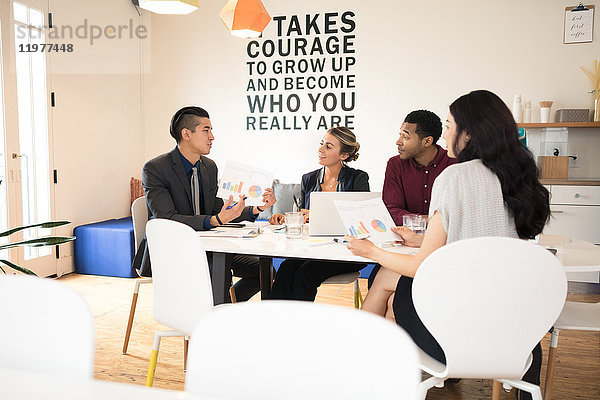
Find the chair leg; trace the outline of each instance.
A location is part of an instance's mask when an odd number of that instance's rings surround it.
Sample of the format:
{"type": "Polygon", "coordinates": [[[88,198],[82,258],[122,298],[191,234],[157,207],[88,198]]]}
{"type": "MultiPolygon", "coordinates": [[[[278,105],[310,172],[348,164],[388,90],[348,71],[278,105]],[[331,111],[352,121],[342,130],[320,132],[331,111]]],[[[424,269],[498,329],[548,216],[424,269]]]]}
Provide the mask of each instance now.
{"type": "Polygon", "coordinates": [[[229,290],[230,295],[231,303],[235,303],[237,302],[235,292],[234,286],[232,285],[229,290]]]}
{"type": "Polygon", "coordinates": [[[497,381],[498,380],[493,380],[492,391],[492,400],[500,400],[500,394],[502,390],[502,386],[501,382],[497,381]]]}
{"type": "Polygon", "coordinates": [[[553,384],[555,377],[556,360],[557,354],[557,350],[559,335],[559,330],[553,328],[553,332],[551,334],[548,362],[545,385],[544,388],[544,400],[550,400],[552,396],[553,384]]]}
{"type": "Polygon", "coordinates": [[[127,354],[128,345],[132,328],[138,297],[140,284],[139,280],[136,282],[133,294],[127,326],[122,350],[122,354],[127,354]]]}
{"type": "Polygon", "coordinates": [[[534,384],[520,380],[501,379],[499,382],[506,383],[515,388],[528,392],[532,395],[532,400],[543,400],[540,387],[534,384]]]}
{"type": "Polygon", "coordinates": [[[146,386],[150,387],[153,386],[154,377],[158,358],[158,354],[160,345],[161,338],[160,331],[155,333],[154,341],[150,358],[149,368],[146,382],[146,386]]]}
{"type": "Polygon", "coordinates": [[[445,379],[432,376],[424,381],[421,382],[418,387],[416,399],[421,400],[425,400],[428,390],[434,386],[439,387],[443,387],[443,383],[445,379]]]}
{"type": "Polygon", "coordinates": [[[188,371],[187,370],[187,364],[188,352],[189,342],[189,338],[190,337],[186,336],[184,338],[184,372],[188,371]]]}
{"type": "Polygon", "coordinates": [[[358,279],[357,278],[354,282],[354,291],[353,295],[354,301],[354,308],[358,309],[362,306],[363,300],[360,290],[358,279]]]}
{"type": "Polygon", "coordinates": [[[157,364],[160,342],[162,337],[173,337],[184,336],[183,334],[177,331],[156,331],[155,333],[153,345],[150,360],[147,378],[146,382],[146,386],[150,387],[153,386],[154,377],[157,364]]]}

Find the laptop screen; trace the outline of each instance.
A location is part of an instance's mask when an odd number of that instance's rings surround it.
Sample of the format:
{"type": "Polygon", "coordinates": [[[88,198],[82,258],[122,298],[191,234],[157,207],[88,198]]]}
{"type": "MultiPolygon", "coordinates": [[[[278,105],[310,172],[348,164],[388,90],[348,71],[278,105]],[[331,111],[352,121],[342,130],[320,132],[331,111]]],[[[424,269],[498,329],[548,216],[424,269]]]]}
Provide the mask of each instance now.
{"type": "Polygon", "coordinates": [[[310,194],[310,212],[309,235],[314,236],[344,236],[346,233],[343,223],[334,204],[334,200],[354,201],[367,200],[377,198],[381,198],[381,192],[319,192],[315,191],[310,194]]]}

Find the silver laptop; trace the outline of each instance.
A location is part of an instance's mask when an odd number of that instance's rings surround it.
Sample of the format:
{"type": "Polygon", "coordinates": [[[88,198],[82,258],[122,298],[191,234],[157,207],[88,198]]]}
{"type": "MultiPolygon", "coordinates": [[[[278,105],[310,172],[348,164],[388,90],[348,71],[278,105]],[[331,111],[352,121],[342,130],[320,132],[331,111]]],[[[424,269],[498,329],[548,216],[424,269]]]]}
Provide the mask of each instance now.
{"type": "Polygon", "coordinates": [[[342,236],[346,234],[345,228],[334,204],[333,200],[356,201],[367,200],[375,198],[381,198],[381,192],[315,192],[310,193],[310,209],[309,236],[342,236]]]}

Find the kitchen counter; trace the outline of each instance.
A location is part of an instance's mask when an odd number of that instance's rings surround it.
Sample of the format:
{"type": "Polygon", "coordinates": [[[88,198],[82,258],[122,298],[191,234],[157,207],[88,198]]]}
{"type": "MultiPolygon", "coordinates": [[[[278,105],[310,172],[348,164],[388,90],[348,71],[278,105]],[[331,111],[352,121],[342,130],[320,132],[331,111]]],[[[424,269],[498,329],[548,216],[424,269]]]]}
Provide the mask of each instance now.
{"type": "Polygon", "coordinates": [[[586,179],[582,178],[578,179],[577,178],[573,179],[540,179],[540,183],[544,185],[564,185],[585,186],[600,186],[600,178],[594,178],[586,179]]]}

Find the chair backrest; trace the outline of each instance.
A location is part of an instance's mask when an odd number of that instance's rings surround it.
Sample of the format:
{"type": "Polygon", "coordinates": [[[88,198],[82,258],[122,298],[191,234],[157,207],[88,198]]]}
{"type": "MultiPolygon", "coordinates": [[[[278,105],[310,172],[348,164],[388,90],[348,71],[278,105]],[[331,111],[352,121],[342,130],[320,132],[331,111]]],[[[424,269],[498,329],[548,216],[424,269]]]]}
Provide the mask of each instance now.
{"type": "Polygon", "coordinates": [[[28,276],[0,275],[0,367],[59,375],[79,378],[92,379],[94,366],[94,320],[87,303],[80,295],[66,285],[52,280],[28,276]]]}
{"type": "Polygon", "coordinates": [[[273,206],[266,209],[258,215],[257,219],[264,219],[268,220],[274,213],[279,213],[284,214],[293,210],[293,206],[294,202],[293,197],[300,198],[301,190],[301,184],[295,184],[281,183],[279,180],[275,179],[272,186],[275,195],[278,201],[273,206]]]}
{"type": "Polygon", "coordinates": [[[395,324],[375,315],[349,308],[304,302],[274,301],[246,303],[217,308],[210,316],[199,323],[191,337],[185,388],[189,392],[215,398],[254,400],[273,400],[278,399],[295,400],[340,398],[346,400],[379,399],[414,399],[420,376],[416,346],[405,332],[395,324]],[[357,343],[370,342],[368,367],[361,366],[357,354],[357,343]],[[235,356],[233,358],[224,356],[224,351],[235,356]]]}
{"type": "Polygon", "coordinates": [[[199,237],[191,227],[175,221],[163,219],[152,219],[147,223],[146,233],[153,275],[154,299],[154,316],[157,321],[183,333],[189,336],[199,320],[206,316],[213,308],[213,297],[210,274],[205,251],[199,237]]]}
{"type": "Polygon", "coordinates": [[[558,259],[543,247],[520,239],[493,237],[485,237],[460,241],[444,246],[433,253],[422,263],[415,275],[412,290],[413,301],[418,315],[445,352],[448,376],[471,378],[497,378],[520,379],[532,350],[548,331],[559,315],[565,301],[567,286],[565,273],[558,259]]]}
{"type": "Polygon", "coordinates": [[[146,203],[146,198],[147,197],[143,196],[136,199],[132,204],[131,208],[133,225],[134,229],[135,249],[137,250],[142,239],[144,235],[146,227],[146,223],[148,222],[148,211],[146,203]]]}

